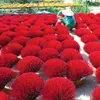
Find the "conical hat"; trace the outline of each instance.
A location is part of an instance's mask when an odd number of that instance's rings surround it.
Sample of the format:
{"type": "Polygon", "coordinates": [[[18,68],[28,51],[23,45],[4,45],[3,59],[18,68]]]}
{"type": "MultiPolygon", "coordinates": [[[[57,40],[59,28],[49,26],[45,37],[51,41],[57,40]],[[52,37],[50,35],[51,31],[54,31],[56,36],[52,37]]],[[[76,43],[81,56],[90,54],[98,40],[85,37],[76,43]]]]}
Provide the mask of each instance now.
{"type": "Polygon", "coordinates": [[[66,9],[62,11],[62,15],[63,14],[67,16],[73,16],[74,14],[70,7],[66,7],[66,9]]]}

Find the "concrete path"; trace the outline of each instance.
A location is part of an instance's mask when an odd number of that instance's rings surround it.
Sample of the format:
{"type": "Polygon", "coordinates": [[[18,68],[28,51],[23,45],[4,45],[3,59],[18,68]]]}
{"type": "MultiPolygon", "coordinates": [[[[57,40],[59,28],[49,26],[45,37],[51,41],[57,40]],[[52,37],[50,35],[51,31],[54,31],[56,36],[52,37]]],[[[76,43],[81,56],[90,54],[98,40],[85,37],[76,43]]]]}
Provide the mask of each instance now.
{"type": "Polygon", "coordinates": [[[96,7],[91,7],[93,6],[89,7],[89,8],[91,11],[89,12],[96,13],[94,14],[99,13],[100,13],[100,6],[96,7]]]}

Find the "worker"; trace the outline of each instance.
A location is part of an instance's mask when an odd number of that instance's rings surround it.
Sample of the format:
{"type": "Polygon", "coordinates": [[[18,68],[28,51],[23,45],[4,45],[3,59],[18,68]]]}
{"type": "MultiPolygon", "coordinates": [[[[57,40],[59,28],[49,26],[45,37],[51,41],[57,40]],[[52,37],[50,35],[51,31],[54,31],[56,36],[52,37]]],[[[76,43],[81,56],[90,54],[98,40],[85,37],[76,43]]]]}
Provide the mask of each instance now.
{"type": "Polygon", "coordinates": [[[60,22],[67,26],[69,29],[70,30],[72,30],[74,27],[76,23],[74,16],[74,14],[70,7],[66,7],[66,9],[59,12],[58,15],[58,22],[60,22]]]}

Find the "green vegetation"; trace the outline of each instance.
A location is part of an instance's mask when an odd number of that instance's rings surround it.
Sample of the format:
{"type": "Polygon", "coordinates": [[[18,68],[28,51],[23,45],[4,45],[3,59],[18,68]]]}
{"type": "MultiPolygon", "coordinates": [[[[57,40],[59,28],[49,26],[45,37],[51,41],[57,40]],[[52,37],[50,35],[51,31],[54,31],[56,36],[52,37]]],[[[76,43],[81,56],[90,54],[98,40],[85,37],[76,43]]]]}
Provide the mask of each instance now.
{"type": "Polygon", "coordinates": [[[72,9],[74,12],[75,13],[83,12],[86,13],[90,12],[90,9],[84,5],[83,7],[72,7],[72,9]]]}
{"type": "Polygon", "coordinates": [[[65,8],[57,7],[59,8],[55,7],[52,7],[44,9],[49,12],[56,13],[56,15],[59,11],[64,9],[65,8]]]}
{"type": "Polygon", "coordinates": [[[100,6],[100,2],[88,2],[88,5],[91,6],[100,6]]]}

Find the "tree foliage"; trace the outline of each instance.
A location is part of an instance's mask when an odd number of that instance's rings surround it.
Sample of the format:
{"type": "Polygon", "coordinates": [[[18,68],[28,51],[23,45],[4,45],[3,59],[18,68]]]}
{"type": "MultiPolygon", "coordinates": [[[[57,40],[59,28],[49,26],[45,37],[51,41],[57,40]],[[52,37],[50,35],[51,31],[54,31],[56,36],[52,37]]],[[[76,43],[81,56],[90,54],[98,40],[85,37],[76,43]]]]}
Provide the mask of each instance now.
{"type": "Polygon", "coordinates": [[[37,0],[4,0],[0,1],[0,3],[30,3],[35,1],[37,0]]]}

